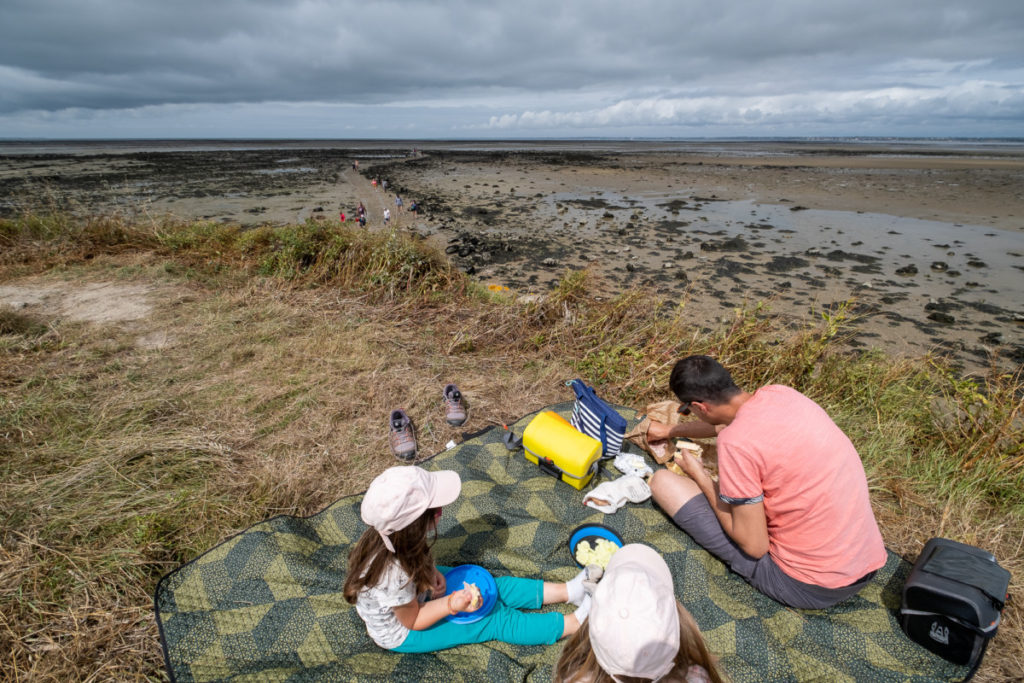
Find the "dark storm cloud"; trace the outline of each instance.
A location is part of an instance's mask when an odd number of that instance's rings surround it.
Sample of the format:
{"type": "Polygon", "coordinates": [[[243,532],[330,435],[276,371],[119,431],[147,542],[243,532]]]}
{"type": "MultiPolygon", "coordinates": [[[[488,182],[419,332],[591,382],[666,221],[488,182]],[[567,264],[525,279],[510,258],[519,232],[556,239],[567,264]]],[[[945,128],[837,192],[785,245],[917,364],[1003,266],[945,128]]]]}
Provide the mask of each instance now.
{"type": "Polygon", "coordinates": [[[882,113],[913,116],[919,107],[945,107],[957,116],[984,116],[985,106],[1012,114],[1024,91],[1024,4],[1018,0],[900,2],[889,0],[682,2],[559,2],[524,0],[511,3],[416,1],[369,2],[236,0],[158,2],[154,0],[5,0],[0,8],[0,118],[25,122],[29,113],[134,110],[147,107],[308,103],[405,107],[452,105],[487,112],[460,125],[513,128],[547,125],[562,127],[782,120],[786,106],[796,106],[795,115],[822,121],[882,113]],[[972,110],[956,98],[983,97],[972,110]]]}

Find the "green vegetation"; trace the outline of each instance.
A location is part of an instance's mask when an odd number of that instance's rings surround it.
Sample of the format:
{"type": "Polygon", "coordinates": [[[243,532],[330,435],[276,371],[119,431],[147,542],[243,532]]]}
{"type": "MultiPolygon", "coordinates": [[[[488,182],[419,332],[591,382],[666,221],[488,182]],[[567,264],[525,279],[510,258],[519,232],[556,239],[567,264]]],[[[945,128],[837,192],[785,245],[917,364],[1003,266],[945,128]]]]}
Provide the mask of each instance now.
{"type": "MultiPolygon", "coordinates": [[[[584,376],[609,400],[638,407],[667,397],[667,376],[675,360],[690,353],[712,353],[732,369],[742,386],[788,383],[820,402],[852,438],[863,456],[887,545],[912,559],[928,537],[942,535],[987,547],[1015,574],[1014,592],[1024,574],[1019,545],[1024,529],[1024,380],[992,372],[983,382],[961,378],[939,359],[897,360],[842,344],[851,326],[847,309],[833,310],[796,327],[781,324],[766,306],[736,311],[730,323],[703,334],[682,305],[671,305],[635,289],[604,299],[586,271],[569,272],[547,296],[528,301],[474,285],[423,242],[398,232],[373,233],[315,224],[248,230],[206,222],[133,224],[114,217],[77,221],[61,214],[0,221],[0,277],[5,285],[63,287],[110,281],[148,286],[152,313],[130,325],[64,321],[35,306],[0,313],[0,653],[0,677],[16,680],[158,679],[163,673],[150,597],[159,577],[232,533],[273,514],[310,514],[346,494],[356,493],[393,461],[386,447],[386,412],[402,405],[417,422],[421,454],[435,453],[459,433],[445,424],[437,405],[444,382],[456,380],[473,403],[472,429],[509,421],[540,406],[570,398],[563,380],[584,376]]],[[[1013,673],[1024,654],[1024,625],[1010,609],[978,680],[999,680],[1013,673]]]]}

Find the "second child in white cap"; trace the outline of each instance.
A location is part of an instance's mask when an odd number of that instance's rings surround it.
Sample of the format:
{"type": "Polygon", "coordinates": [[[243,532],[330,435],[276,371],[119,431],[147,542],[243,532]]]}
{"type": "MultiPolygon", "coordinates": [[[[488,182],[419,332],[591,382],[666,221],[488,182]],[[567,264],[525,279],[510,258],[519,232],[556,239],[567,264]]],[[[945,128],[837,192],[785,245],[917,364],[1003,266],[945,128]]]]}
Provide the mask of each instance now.
{"type": "Polygon", "coordinates": [[[599,683],[645,681],[661,681],[665,683],[721,683],[723,679],[691,615],[675,598],[671,573],[663,558],[653,549],[643,544],[629,544],[614,553],[594,594],[590,617],[581,629],[566,642],[556,667],[555,680],[561,683],[599,683]]]}
{"type": "Polygon", "coordinates": [[[365,623],[370,636],[380,647],[398,652],[432,652],[460,645],[495,640],[524,645],[550,644],[577,631],[590,610],[591,598],[583,583],[600,577],[585,570],[565,584],[505,576],[495,578],[498,596],[492,611],[473,623],[456,623],[444,618],[469,610],[473,596],[466,588],[447,594],[445,575],[450,568],[435,566],[431,548],[443,507],[456,501],[461,490],[461,479],[455,471],[429,472],[417,466],[396,466],[385,471],[372,482],[361,504],[361,517],[369,527],[351,551],[343,594],[365,623]],[[560,612],[528,613],[519,610],[539,608],[546,604],[571,602],[579,607],[573,614],[563,616],[560,612]]]}

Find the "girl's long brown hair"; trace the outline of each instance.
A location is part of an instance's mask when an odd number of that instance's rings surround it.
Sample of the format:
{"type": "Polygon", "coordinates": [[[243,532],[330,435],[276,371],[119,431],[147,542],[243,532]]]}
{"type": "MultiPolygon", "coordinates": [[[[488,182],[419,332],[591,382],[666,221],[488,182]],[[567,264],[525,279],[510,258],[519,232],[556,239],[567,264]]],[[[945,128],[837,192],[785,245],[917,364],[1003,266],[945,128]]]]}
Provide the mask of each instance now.
{"type": "MultiPolygon", "coordinates": [[[[725,683],[726,679],[718,669],[716,659],[708,650],[697,625],[688,611],[677,600],[676,604],[680,625],[680,645],[673,669],[660,680],[665,683],[685,681],[687,669],[692,665],[699,665],[707,671],[709,679],[714,683],[725,683]]],[[[612,677],[602,669],[597,660],[590,642],[588,621],[584,621],[579,630],[566,641],[556,666],[554,680],[558,683],[570,683],[574,681],[585,681],[589,683],[614,683],[612,677]]],[[[616,676],[621,683],[644,682],[650,680],[624,676],[616,676]]]]}
{"type": "Polygon", "coordinates": [[[403,569],[411,578],[418,593],[430,587],[434,569],[431,547],[436,534],[435,509],[429,509],[419,518],[407,527],[391,534],[390,539],[395,549],[395,554],[389,552],[378,532],[372,528],[367,529],[349,553],[348,570],[343,589],[343,595],[348,603],[355,604],[359,592],[365,588],[378,585],[386,568],[393,559],[397,559],[403,569]],[[428,533],[432,529],[435,533],[434,538],[428,539],[428,533]]]}

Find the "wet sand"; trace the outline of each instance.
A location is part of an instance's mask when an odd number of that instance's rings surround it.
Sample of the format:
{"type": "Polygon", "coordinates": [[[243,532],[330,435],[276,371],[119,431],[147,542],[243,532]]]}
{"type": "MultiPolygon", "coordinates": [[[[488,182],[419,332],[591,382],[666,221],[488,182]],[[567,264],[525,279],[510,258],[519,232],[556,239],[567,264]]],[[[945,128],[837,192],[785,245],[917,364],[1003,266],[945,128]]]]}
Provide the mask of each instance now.
{"type": "Polygon", "coordinates": [[[351,219],[360,200],[370,210],[370,229],[383,229],[382,210],[389,207],[398,229],[415,231],[447,252],[456,264],[484,282],[504,285],[523,293],[543,291],[568,268],[588,267],[605,281],[608,292],[639,285],[685,304],[696,328],[709,328],[741,306],[768,299],[771,311],[800,325],[852,298],[857,344],[896,354],[950,353],[966,372],[980,372],[991,363],[1011,372],[1024,363],[1024,149],[1020,146],[739,142],[729,143],[552,142],[548,143],[166,143],[0,146],[0,215],[49,204],[83,214],[119,211],[134,216],[174,216],[254,225],[337,219],[342,209],[351,219]],[[417,217],[395,207],[396,190],[407,209],[414,200],[424,207],[417,217]],[[371,177],[389,180],[388,192],[371,186],[371,177]]]}

